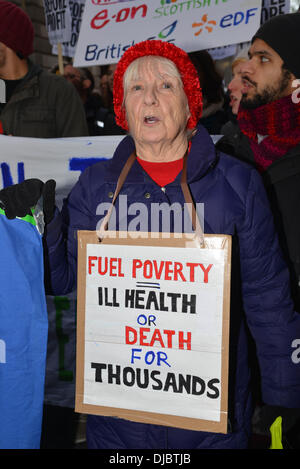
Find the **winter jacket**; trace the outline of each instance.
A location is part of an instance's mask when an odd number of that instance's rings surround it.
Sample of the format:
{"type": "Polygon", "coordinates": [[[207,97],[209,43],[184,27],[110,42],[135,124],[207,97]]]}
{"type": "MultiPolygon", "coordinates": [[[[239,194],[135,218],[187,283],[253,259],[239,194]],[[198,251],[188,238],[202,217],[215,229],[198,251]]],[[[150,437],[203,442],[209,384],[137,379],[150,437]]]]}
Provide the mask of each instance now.
{"type": "Polygon", "coordinates": [[[44,71],[38,66],[29,61],[28,62],[29,71],[22,81],[18,84],[8,102],[4,105],[0,105],[0,120],[2,124],[4,134],[16,136],[38,138],[54,138],[80,136],[84,136],[88,135],[88,130],[83,105],[77,92],[74,86],[62,77],[44,71]]]}
{"type": "MultiPolygon", "coordinates": [[[[188,160],[187,174],[189,186],[195,202],[204,202],[204,233],[218,233],[232,235],[233,239],[230,334],[228,435],[207,433],[139,423],[108,417],[92,416],[88,418],[87,432],[89,448],[171,448],[175,449],[210,448],[246,448],[250,431],[251,405],[247,343],[248,327],[256,343],[262,378],[263,399],[267,404],[299,408],[300,398],[300,378],[298,368],[291,360],[291,341],[300,336],[299,316],[294,314],[289,289],[289,275],[280,251],[267,198],[259,174],[249,166],[223,153],[217,154],[210,136],[203,127],[199,126],[197,133],[193,138],[188,160]]],[[[82,174],[66,201],[61,214],[57,215],[48,227],[47,241],[52,287],[57,294],[64,293],[74,286],[76,271],[76,229],[94,230],[102,216],[99,204],[110,202],[121,170],[134,148],[132,137],[125,137],[119,145],[112,159],[93,165],[82,174]],[[65,254],[64,236],[67,240],[67,263],[63,261],[65,254]]],[[[122,188],[116,204],[116,220],[122,228],[135,217],[129,215],[127,221],[119,211],[120,195],[127,196],[127,204],[142,202],[149,208],[151,203],[180,203],[183,207],[184,199],[180,185],[180,175],[162,190],[143,170],[139,163],[135,161],[122,188]]]]}
{"type": "MultiPolygon", "coordinates": [[[[262,175],[263,180],[269,199],[281,247],[283,251],[285,259],[289,267],[291,277],[292,295],[295,304],[295,308],[300,314],[300,219],[299,215],[300,193],[300,145],[297,145],[286,154],[269,166],[262,175]]],[[[255,166],[254,156],[250,146],[248,138],[237,128],[232,134],[226,136],[217,143],[217,148],[230,154],[255,166]]]]}

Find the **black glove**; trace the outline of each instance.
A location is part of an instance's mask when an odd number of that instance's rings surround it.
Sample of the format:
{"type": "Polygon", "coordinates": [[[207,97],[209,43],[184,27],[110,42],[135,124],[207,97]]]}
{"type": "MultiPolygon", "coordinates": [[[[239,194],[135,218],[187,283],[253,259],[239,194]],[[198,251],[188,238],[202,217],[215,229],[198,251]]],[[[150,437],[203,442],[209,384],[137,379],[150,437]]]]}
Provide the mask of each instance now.
{"type": "Polygon", "coordinates": [[[3,189],[0,192],[0,205],[3,208],[8,219],[13,219],[17,217],[23,217],[28,214],[32,214],[31,210],[37,203],[41,196],[43,196],[43,202],[44,220],[46,224],[50,222],[54,216],[55,204],[55,190],[56,182],[53,180],[49,180],[45,183],[44,183],[38,179],[29,179],[22,182],[23,183],[16,184],[3,189]]]}

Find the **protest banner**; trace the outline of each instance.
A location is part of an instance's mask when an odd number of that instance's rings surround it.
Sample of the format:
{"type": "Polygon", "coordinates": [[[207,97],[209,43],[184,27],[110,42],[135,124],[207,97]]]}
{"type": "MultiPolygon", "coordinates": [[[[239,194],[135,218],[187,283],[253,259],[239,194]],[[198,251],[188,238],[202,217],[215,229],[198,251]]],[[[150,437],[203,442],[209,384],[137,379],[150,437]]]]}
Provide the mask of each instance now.
{"type": "Polygon", "coordinates": [[[179,0],[170,1],[166,0],[136,0],[132,2],[104,2],[100,0],[86,0],[85,8],[74,60],[74,66],[88,66],[115,63],[119,60],[125,50],[135,43],[148,39],[160,39],[174,43],[188,52],[218,47],[248,41],[259,27],[261,10],[261,0],[249,0],[238,5],[236,0],[229,0],[225,3],[217,0],[207,1],[191,0],[183,2],[179,0]]]}
{"type": "Polygon", "coordinates": [[[48,35],[49,41],[51,45],[69,41],[71,34],[71,15],[70,11],[69,0],[43,0],[45,17],[45,24],[48,35]]]}
{"type": "MultiPolygon", "coordinates": [[[[79,35],[83,13],[84,10],[85,0],[69,0],[70,9],[71,13],[71,36],[69,41],[61,43],[62,51],[62,55],[66,57],[74,57],[76,48],[76,46],[79,35]]],[[[58,48],[55,43],[52,48],[52,53],[58,55],[58,48]]]]}
{"type": "Polygon", "coordinates": [[[271,18],[278,15],[290,13],[290,0],[262,0],[261,19],[261,24],[265,23],[267,21],[271,18]]]}
{"type": "Polygon", "coordinates": [[[175,236],[152,238],[118,235],[117,239],[108,231],[100,244],[96,232],[78,231],[78,282],[76,396],[76,410],[83,413],[114,416],[136,421],[191,429],[227,433],[227,404],[231,242],[231,237],[224,235],[205,235],[205,248],[199,248],[199,241],[196,236],[184,235],[178,240],[175,236]]]}

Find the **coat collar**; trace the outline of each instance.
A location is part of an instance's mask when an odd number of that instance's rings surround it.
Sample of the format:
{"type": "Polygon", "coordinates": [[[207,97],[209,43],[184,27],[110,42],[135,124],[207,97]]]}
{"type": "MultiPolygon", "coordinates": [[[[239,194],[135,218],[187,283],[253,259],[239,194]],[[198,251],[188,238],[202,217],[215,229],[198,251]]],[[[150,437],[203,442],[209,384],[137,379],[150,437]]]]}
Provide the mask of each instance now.
{"type": "MultiPolygon", "coordinates": [[[[192,142],[190,152],[188,156],[187,176],[188,184],[203,177],[216,162],[217,158],[214,144],[210,136],[207,131],[202,125],[198,125],[196,134],[191,141],[192,142]]],[[[116,182],[123,167],[130,155],[135,149],[134,141],[131,136],[126,136],[119,144],[112,158],[109,162],[106,175],[106,182],[116,182]]],[[[145,173],[137,161],[133,165],[127,177],[126,182],[129,183],[133,183],[144,182],[147,178],[145,173]]],[[[180,174],[178,177],[170,184],[180,184],[180,174]]]]}

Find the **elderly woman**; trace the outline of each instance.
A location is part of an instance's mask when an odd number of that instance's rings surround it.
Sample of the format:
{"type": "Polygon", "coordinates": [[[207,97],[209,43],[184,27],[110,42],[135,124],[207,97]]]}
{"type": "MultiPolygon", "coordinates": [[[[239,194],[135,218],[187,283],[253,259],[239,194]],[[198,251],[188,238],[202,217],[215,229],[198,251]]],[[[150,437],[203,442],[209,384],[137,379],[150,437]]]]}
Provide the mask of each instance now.
{"type": "MultiPolygon", "coordinates": [[[[46,238],[52,289],[55,294],[62,294],[74,288],[76,273],[76,230],[95,230],[103,219],[102,207],[107,207],[112,200],[120,173],[130,158],[131,164],[127,177],[115,202],[116,218],[116,229],[133,228],[131,211],[122,212],[121,195],[127,197],[127,208],[139,201],[147,210],[147,230],[151,231],[151,206],[156,203],[179,204],[183,207],[185,201],[180,184],[183,161],[187,157],[187,180],[194,202],[203,203],[205,208],[204,233],[232,234],[233,241],[230,349],[228,434],[208,433],[134,422],[116,418],[100,416],[88,416],[87,439],[89,448],[147,449],[247,448],[251,424],[251,402],[247,347],[246,322],[256,343],[261,368],[263,399],[267,404],[291,407],[299,406],[300,393],[299,372],[296,378],[296,365],[290,360],[292,339],[300,336],[299,319],[294,314],[289,292],[289,277],[279,249],[267,200],[260,178],[255,170],[224,154],[218,154],[207,131],[197,123],[201,115],[202,95],[197,73],[185,52],[170,43],[152,40],[136,44],[125,52],[117,67],[114,82],[114,101],[117,123],[130,132],[119,145],[112,159],[93,165],[82,174],[66,201],[61,214],[56,211],[52,220],[47,216],[46,238]]],[[[17,187],[11,189],[9,198],[4,190],[0,195],[11,217],[17,214],[9,200],[16,200],[17,187]]],[[[30,181],[22,192],[29,193],[30,181]]],[[[42,188],[47,198],[48,183],[42,188]]]]}

